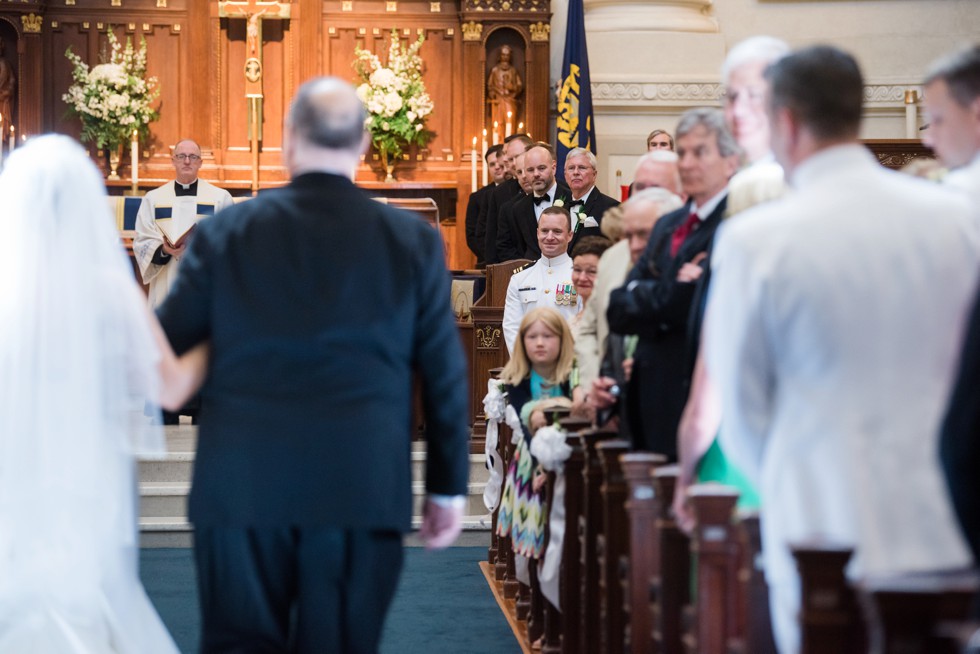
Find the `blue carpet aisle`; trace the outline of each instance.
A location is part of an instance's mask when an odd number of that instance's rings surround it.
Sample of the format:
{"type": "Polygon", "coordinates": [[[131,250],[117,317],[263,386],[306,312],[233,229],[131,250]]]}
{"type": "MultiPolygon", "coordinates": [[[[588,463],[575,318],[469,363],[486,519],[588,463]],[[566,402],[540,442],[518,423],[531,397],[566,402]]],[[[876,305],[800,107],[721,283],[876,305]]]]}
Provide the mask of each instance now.
{"type": "MultiPolygon", "coordinates": [[[[480,654],[509,654],[521,650],[488,588],[477,563],[486,555],[486,547],[459,547],[434,553],[418,548],[407,548],[404,568],[397,593],[387,620],[381,646],[382,654],[439,654],[443,653],[480,654]]],[[[183,653],[197,653],[200,623],[191,549],[143,549],[141,553],[141,576],[147,592],[183,653]]]]}

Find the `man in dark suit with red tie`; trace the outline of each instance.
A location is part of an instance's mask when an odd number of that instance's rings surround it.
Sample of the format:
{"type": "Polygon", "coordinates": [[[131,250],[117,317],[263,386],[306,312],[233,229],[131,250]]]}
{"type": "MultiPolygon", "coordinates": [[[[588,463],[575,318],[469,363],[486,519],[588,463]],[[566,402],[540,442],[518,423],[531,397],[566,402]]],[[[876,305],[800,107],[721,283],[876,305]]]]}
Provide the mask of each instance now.
{"type": "Polygon", "coordinates": [[[201,393],[200,434],[189,503],[202,612],[202,652],[376,652],[385,614],[393,597],[402,563],[402,534],[412,527],[411,441],[413,378],[418,380],[426,422],[426,498],[420,535],[432,548],[449,546],[460,531],[469,462],[466,365],[450,304],[450,283],[440,235],[416,216],[372,200],[351,181],[368,141],[364,130],[365,110],[348,81],[321,77],[301,85],[289,111],[282,153],[292,181],[201,223],[183,259],[181,273],[158,316],[178,353],[210,340],[209,373],[201,393]]]}
{"type": "MultiPolygon", "coordinates": [[[[719,110],[702,108],[687,111],[679,122],[676,134],[678,164],[683,190],[690,199],[684,207],[660,218],[651,234],[645,251],[630,273],[624,286],[611,294],[607,315],[611,332],[638,336],[631,376],[625,395],[635,449],[665,454],[672,461],[677,457],[676,431],[688,393],[691,363],[687,354],[688,322],[697,281],[708,265],[706,252],[726,209],[728,180],[738,169],[740,151],[719,110]]],[[[612,398],[607,395],[602,400],[611,404],[612,398]]]]}

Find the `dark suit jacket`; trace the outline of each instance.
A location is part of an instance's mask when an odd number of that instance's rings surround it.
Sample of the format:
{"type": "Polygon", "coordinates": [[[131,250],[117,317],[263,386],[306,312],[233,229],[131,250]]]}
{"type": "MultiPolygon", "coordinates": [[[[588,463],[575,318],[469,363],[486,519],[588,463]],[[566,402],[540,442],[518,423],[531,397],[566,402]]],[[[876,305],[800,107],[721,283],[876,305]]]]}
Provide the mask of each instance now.
{"type": "Polygon", "coordinates": [[[497,186],[491,183],[470,194],[466,210],[465,229],[467,246],[477,258],[477,266],[483,263],[485,251],[486,213],[489,196],[497,186]]]}
{"type": "MultiPolygon", "coordinates": [[[[505,385],[505,391],[507,395],[507,401],[510,406],[513,406],[519,417],[525,404],[533,399],[531,393],[531,380],[529,375],[517,385],[505,385]]],[[[560,384],[561,394],[562,396],[570,399],[572,394],[570,382],[566,380],[560,384]]],[[[532,437],[526,425],[522,424],[523,434],[525,440],[529,445],[532,437]]]]}
{"type": "Polygon", "coordinates": [[[498,232],[497,255],[501,262],[523,258],[525,250],[525,241],[522,235],[517,233],[514,215],[514,205],[527,196],[523,192],[501,204],[498,211],[498,232]]]}
{"type": "Polygon", "coordinates": [[[439,233],[411,214],[373,201],[344,177],[311,172],[201,223],[182,262],[181,274],[158,313],[167,334],[178,353],[205,339],[211,341],[209,374],[202,391],[198,449],[189,504],[190,520],[198,525],[264,528],[324,526],[352,529],[409,529],[412,511],[410,455],[413,376],[417,374],[423,393],[427,432],[427,490],[433,494],[466,494],[468,450],[466,366],[449,301],[450,283],[439,233]]]}
{"type": "Polygon", "coordinates": [[[568,253],[571,255],[575,246],[582,237],[589,236],[602,236],[601,227],[601,223],[603,215],[607,210],[620,204],[620,202],[609,196],[602,194],[596,186],[590,194],[587,201],[583,206],[584,215],[593,217],[599,225],[595,227],[581,228],[575,233],[569,246],[568,253]]]}
{"type": "Polygon", "coordinates": [[[980,296],[978,296],[967,328],[966,339],[959,370],[942,428],[940,447],[941,460],[955,511],[976,562],[980,562],[980,457],[980,296]]]}
{"type": "MultiPolygon", "coordinates": [[[[537,220],[535,215],[532,195],[528,195],[515,202],[513,209],[516,241],[523,246],[523,252],[519,258],[524,258],[536,260],[542,257],[537,238],[537,220]]],[[[570,190],[562,182],[558,182],[556,188],[553,202],[559,199],[563,199],[566,209],[571,197],[570,190]]]]}
{"type": "Polygon", "coordinates": [[[681,266],[708,248],[727,206],[727,197],[684,241],[674,258],[670,253],[670,240],[674,232],[690,215],[690,203],[678,210],[661,217],[654,228],[645,251],[630,273],[624,286],[612,292],[607,313],[611,331],[621,334],[637,334],[639,339],[634,357],[633,373],[627,392],[627,407],[635,448],[642,450],[663,453],[673,460],[677,457],[676,432],[687,397],[693,368],[688,357],[687,340],[689,336],[688,324],[697,284],[676,282],[676,275],[681,266]]]}
{"type": "Polygon", "coordinates": [[[498,228],[498,214],[501,205],[507,201],[522,194],[522,189],[516,179],[508,179],[496,187],[490,194],[487,207],[485,238],[485,260],[488,265],[506,260],[500,258],[497,252],[498,228]]]}

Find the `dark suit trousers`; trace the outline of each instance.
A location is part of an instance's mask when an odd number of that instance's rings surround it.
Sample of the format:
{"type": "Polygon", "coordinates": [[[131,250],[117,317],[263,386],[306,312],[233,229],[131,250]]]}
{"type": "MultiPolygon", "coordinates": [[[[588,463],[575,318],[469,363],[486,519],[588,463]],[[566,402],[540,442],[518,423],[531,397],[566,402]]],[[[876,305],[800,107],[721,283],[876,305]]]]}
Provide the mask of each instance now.
{"type": "Polygon", "coordinates": [[[385,616],[395,591],[403,560],[401,533],[320,527],[304,528],[235,528],[196,526],[194,546],[202,615],[201,654],[229,653],[366,653],[377,652],[385,616]]]}

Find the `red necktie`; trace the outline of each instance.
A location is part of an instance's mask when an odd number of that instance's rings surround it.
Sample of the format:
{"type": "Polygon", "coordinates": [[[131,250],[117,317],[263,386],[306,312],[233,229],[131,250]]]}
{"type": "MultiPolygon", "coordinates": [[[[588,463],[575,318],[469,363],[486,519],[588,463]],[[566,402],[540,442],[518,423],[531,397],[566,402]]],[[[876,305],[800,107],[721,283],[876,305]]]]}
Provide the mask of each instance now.
{"type": "Polygon", "coordinates": [[[691,213],[683,224],[679,226],[672,235],[671,242],[671,256],[675,257],[682,244],[691,232],[693,231],[700,221],[697,213],[691,213]]]}

